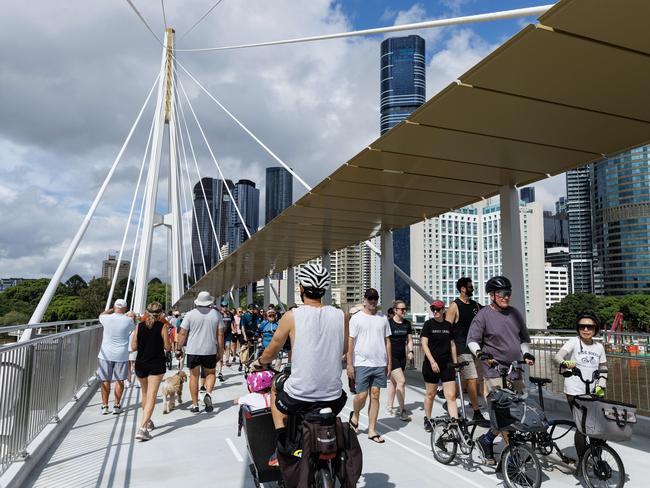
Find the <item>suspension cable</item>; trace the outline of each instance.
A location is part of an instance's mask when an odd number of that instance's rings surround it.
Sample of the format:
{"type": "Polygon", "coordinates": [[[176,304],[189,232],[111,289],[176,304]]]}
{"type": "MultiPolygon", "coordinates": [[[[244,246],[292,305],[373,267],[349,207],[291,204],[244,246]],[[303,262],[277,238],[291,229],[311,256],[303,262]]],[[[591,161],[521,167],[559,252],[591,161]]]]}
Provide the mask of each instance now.
{"type": "Polygon", "coordinates": [[[220,102],[179,62],[176,58],[176,62],[183,70],[201,89],[211,99],[236,123],[274,159],[278,162],[310,192],[312,188],[299,175],[282,160],[272,151],[241,122],[220,102]]]}
{"type": "MultiPolygon", "coordinates": [[[[59,264],[29,321],[29,324],[37,323],[41,322],[43,316],[59,284],[60,280],[86,231],[91,220],[99,204],[126,149],[158,82],[161,73],[159,73],[146,98],[117,156],[85,217],[69,245],[63,258],[59,264]]],[[[20,341],[29,340],[31,337],[31,329],[28,329],[21,337],[20,341]]]]}
{"type": "MultiPolygon", "coordinates": [[[[182,83],[177,76],[178,83],[190,109],[204,141],[222,180],[226,180],[219,164],[214,154],[197,116],[186,92],[182,83]]],[[[238,216],[249,239],[251,238],[251,234],[242,215],[238,205],[228,185],[225,185],[232,202],[235,207],[238,216]]]]}
{"type": "Polygon", "coordinates": [[[131,0],[126,0],[140,20],[154,37],[159,44],[164,47],[163,43],[160,39],[154,32],[146,21],[142,15],[135,6],[131,0]]]}
{"type": "MultiPolygon", "coordinates": [[[[127,300],[131,282],[132,271],[133,269],[136,250],[138,247],[139,238],[145,201],[144,194],[141,200],[140,210],[136,229],[136,233],[133,245],[129,270],[128,278],[124,296],[124,300],[127,300]]],[[[129,302],[129,310],[133,309],[132,308],[132,304],[133,298],[134,293],[132,293],[131,299],[129,302]]]]}
{"type": "Polygon", "coordinates": [[[165,30],[167,29],[167,22],[165,10],[164,0],[161,0],[161,4],[163,20],[164,24],[165,30]]]}
{"type": "MultiPolygon", "coordinates": [[[[197,160],[190,134],[188,128],[181,103],[178,103],[180,114],[183,121],[193,159],[195,169],[198,177],[210,223],[214,238],[216,242],[220,262],[223,258],[223,256],[220,247],[220,243],[214,224],[213,217],[208,204],[208,201],[205,190],[197,160]]],[[[226,180],[223,180],[223,185],[227,186],[226,180]]],[[[187,165],[187,160],[184,161],[187,165]]],[[[181,132],[181,138],[182,136],[182,130],[181,132]]]]}
{"type": "Polygon", "coordinates": [[[211,8],[191,26],[189,30],[184,33],[179,40],[179,41],[183,39],[185,37],[202,21],[224,0],[218,0],[211,8]]]}
{"type": "Polygon", "coordinates": [[[118,257],[116,264],[116,268],[113,276],[109,293],[107,299],[105,308],[108,309],[112,300],[116,285],[123,254],[127,238],[132,221],[133,213],[138,195],[138,193],[141,183],[152,138],[155,118],[152,121],[144,154],[142,160],[138,177],[125,227],[118,257]]]}
{"type": "Polygon", "coordinates": [[[428,21],[377,28],[368,29],[332,34],[273,41],[248,44],[203,48],[177,49],[176,52],[195,52],[218,51],[249,48],[258,47],[336,39],[359,36],[364,36],[409,30],[416,30],[472,23],[531,16],[544,13],[553,6],[553,4],[540,6],[503,11],[428,21]]]}

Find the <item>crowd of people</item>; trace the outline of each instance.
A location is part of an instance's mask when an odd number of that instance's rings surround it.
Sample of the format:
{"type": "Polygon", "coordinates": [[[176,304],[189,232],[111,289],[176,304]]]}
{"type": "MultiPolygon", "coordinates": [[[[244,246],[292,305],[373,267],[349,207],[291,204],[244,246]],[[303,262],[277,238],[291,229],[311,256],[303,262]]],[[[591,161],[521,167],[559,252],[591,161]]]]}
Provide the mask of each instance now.
{"type": "MultiPolygon", "coordinates": [[[[110,383],[115,380],[113,414],[122,413],[121,400],[132,370],[140,384],[143,414],[136,438],[143,441],[151,439],[154,426],[151,418],[161,382],[169,367],[169,356],[176,355],[179,373],[186,367],[189,371],[190,412],[195,413],[213,410],[212,392],[217,380],[224,381],[223,368],[239,364],[239,371],[247,365],[246,384],[249,392],[234,402],[256,408],[271,408],[278,449],[268,462],[272,467],[281,464],[283,449],[287,444],[287,420],[289,416],[319,408],[329,408],[338,416],[348,399],[342,379],[347,374],[350,394],[354,395],[349,427],[358,433],[361,412],[369,401],[367,438],[380,445],[386,441],[377,429],[382,389],[387,388],[386,414],[408,422],[414,418],[406,403],[406,368],[413,363],[416,332],[406,317],[408,309],[404,301],[396,300],[386,315],[378,309],[379,292],[372,288],[365,291],[362,304],[352,308],[349,313],[321,302],[330,281],[329,272],[318,265],[309,264],[301,268],[298,277],[302,305],[292,307],[283,314],[272,305],[266,311],[251,304],[245,309],[229,309],[227,301],[216,307],[209,291],[200,292],[195,301],[195,308],[182,315],[175,311],[166,315],[158,302],[151,303],[140,317],[128,312],[125,300],[116,300],[113,308],[100,315],[104,335],[99,357],[98,377],[101,381],[102,414],[109,414],[110,383]],[[291,374],[281,382],[275,382],[269,368],[283,350],[290,354],[291,374]]],[[[474,288],[471,278],[464,277],[457,280],[458,298],[448,305],[438,299],[430,304],[431,315],[417,336],[422,354],[421,374],[424,381],[423,426],[430,433],[433,406],[436,395],[444,398],[443,406],[452,421],[460,415],[457,402],[459,386],[467,391],[474,421],[487,421],[480,407],[485,408],[489,392],[501,386],[501,380],[493,366],[519,360],[533,366],[535,359],[530,349],[530,338],[523,314],[511,305],[512,285],[506,277],[496,276],[487,281],[485,288],[490,302],[483,307],[473,299],[474,288]],[[469,365],[462,369],[462,382],[458,386],[453,364],[465,360],[469,365]]],[[[599,327],[597,316],[587,312],[576,321],[578,334],[559,351],[555,361],[565,367],[598,368],[606,362],[604,349],[592,340],[599,327]]],[[[486,464],[495,464],[493,444],[500,432],[490,429],[477,439],[486,464]]],[[[567,380],[565,390],[570,401],[580,388],[567,380]]],[[[515,375],[511,380],[514,390],[523,391],[523,378],[515,375]]],[[[602,394],[607,383],[600,381],[595,391],[602,394]]],[[[575,436],[579,454],[585,439],[575,436]]]]}

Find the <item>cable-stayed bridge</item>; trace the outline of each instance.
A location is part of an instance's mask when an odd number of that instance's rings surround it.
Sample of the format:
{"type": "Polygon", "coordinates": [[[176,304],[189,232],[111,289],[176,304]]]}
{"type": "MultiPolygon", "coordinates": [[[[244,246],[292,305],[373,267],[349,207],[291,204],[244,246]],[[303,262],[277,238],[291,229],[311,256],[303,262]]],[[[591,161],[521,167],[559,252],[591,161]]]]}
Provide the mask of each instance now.
{"type": "MultiPolygon", "coordinates": [[[[155,226],[167,227],[172,302],[187,311],[199,290],[235,297],[245,287],[250,298],[254,281],[265,280],[267,295],[273,291],[268,276],[286,269],[290,277],[295,266],[320,256],[327,266],[330,252],[380,236],[381,250],[368,243],[381,257],[383,270],[394,268],[391,231],[500,194],[504,274],[510,276],[515,286],[514,304],[523,304],[523,277],[517,186],[528,184],[646,143],[650,140],[650,107],[647,83],[650,78],[650,43],[643,34],[650,7],[644,1],[625,0],[615,9],[606,1],[564,0],[555,5],[409,26],[409,30],[541,13],[538,24],[529,25],[431,99],[405,121],[369,145],[324,180],[313,186],[272,151],[272,141],[262,141],[182,63],[183,52],[253,48],[283,43],[325,41],[333,35],[215,48],[175,49],[175,31],[169,26],[159,38],[131,1],[127,2],[162,46],[160,70],[112,166],[29,322],[38,325],[91,221],[150,102],[155,104],[146,148],[124,230],[118,261],[125,258],[130,235],[133,284],[131,309],[144,311],[155,226]],[[221,180],[228,177],[186,91],[190,84],[224,112],[308,191],[303,197],[258,232],[248,228],[231,190],[225,186],[248,239],[231,255],[222,257],[216,228],[211,228],[221,260],[193,285],[185,279],[194,271],[187,245],[191,224],[183,215],[196,215],[190,182],[203,179],[196,159],[196,145],[204,145],[221,180]],[[164,174],[168,174],[168,214],[157,213],[158,189],[164,174]]],[[[32,327],[24,328],[20,343],[2,354],[2,471],[28,462],[31,442],[48,430],[47,425],[77,396],[77,404],[91,401],[57,448],[28,482],[37,486],[144,486],[154,483],[171,444],[181,457],[194,441],[207,456],[199,459],[211,466],[210,447],[215,447],[225,465],[235,466],[227,486],[249,485],[243,443],[234,437],[232,399],[244,390],[236,373],[223,385],[217,416],[192,420],[180,409],[160,429],[162,441],[134,447],[131,433],[137,418],[138,391],[130,391],[128,413],[120,418],[97,422],[92,376],[100,332],[98,325],[46,339],[32,339],[32,327]],[[73,357],[74,372],[62,357],[73,357]],[[36,382],[39,373],[52,382],[36,382]],[[87,457],[87,465],[70,461],[87,457]]],[[[398,426],[384,421],[390,441],[386,447],[399,455],[388,464],[379,446],[366,445],[366,486],[397,486],[442,476],[445,482],[485,486],[497,480],[480,469],[442,468],[433,461],[420,425],[398,426]]],[[[382,298],[388,303],[394,291],[393,273],[382,273],[382,298]]],[[[198,464],[188,473],[169,475],[169,479],[205,479],[198,464]]],[[[624,452],[633,460],[648,445],[640,441],[624,452]]],[[[400,269],[395,270],[428,300],[432,298],[400,269]]],[[[555,469],[549,476],[549,486],[567,482],[555,469]]],[[[364,32],[342,33],[339,37],[382,33],[390,30],[373,29],[364,32]]],[[[113,301],[119,263],[105,303],[113,301]]],[[[421,393],[414,389],[411,396],[419,402],[421,393]]]]}

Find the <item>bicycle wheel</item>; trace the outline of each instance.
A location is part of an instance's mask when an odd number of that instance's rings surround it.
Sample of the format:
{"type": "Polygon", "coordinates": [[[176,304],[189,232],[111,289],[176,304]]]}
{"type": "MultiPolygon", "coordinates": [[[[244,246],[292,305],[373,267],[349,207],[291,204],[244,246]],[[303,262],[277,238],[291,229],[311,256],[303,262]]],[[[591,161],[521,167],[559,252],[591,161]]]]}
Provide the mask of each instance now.
{"type": "Polygon", "coordinates": [[[331,473],[328,468],[319,468],[314,474],[315,482],[314,484],[315,488],[334,488],[334,485],[331,473]]]}
{"type": "Polygon", "coordinates": [[[437,421],[433,420],[433,430],[431,434],[431,446],[434,457],[437,461],[443,464],[449,464],[454,460],[457,450],[457,443],[456,434],[453,429],[450,429],[448,421],[437,421]]]}
{"type": "Polygon", "coordinates": [[[510,488],[539,488],[541,484],[542,473],[541,466],[534,452],[528,445],[522,444],[515,445],[511,444],[503,451],[501,458],[502,471],[506,485],[510,488]]]}
{"type": "Polygon", "coordinates": [[[592,445],[587,448],[580,462],[579,470],[588,488],[593,488],[597,487],[620,488],[624,486],[626,476],[623,463],[616,451],[606,444],[592,445]]]}

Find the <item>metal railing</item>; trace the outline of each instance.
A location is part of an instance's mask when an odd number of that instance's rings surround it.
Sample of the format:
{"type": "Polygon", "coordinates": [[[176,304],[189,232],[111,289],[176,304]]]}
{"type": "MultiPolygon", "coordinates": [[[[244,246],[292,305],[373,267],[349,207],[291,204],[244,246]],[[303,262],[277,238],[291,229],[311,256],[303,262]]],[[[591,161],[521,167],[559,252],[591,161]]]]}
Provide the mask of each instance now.
{"type": "Polygon", "coordinates": [[[5,344],[15,342],[20,336],[22,332],[28,329],[34,329],[37,336],[53,334],[69,330],[74,330],[91,326],[99,323],[98,319],[94,319],[74,320],[32,324],[28,324],[4,326],[0,326],[0,347],[5,344]]]}
{"type": "MultiPolygon", "coordinates": [[[[650,334],[636,333],[604,333],[594,339],[603,342],[606,352],[608,369],[607,398],[614,400],[637,405],[639,414],[650,416],[650,334]]],[[[553,382],[545,386],[546,391],[563,396],[564,379],[559,373],[558,368],[553,361],[554,356],[569,338],[576,335],[575,330],[531,330],[531,351],[536,357],[535,365],[528,372],[533,376],[550,378],[553,382]]],[[[413,338],[415,355],[414,367],[420,371],[424,358],[419,343],[419,329],[415,329],[413,338]]]]}
{"type": "Polygon", "coordinates": [[[95,374],[97,366],[97,358],[102,338],[102,328],[99,324],[83,328],[50,335],[21,343],[10,344],[0,348],[0,476],[17,459],[27,456],[27,447],[51,421],[58,421],[58,413],[70,401],[75,399],[75,395],[83,386],[87,386],[95,374]]]}

